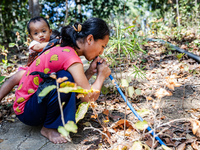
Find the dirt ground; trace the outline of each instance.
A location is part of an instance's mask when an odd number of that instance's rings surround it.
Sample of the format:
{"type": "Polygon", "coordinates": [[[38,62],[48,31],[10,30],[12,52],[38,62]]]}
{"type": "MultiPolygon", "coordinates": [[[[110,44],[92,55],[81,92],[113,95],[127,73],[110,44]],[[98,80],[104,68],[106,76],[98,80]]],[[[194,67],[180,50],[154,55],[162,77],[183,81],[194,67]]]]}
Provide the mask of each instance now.
{"type": "MultiPolygon", "coordinates": [[[[200,79],[199,81],[200,69],[199,64],[192,59],[185,56],[179,59],[177,57],[178,53],[167,49],[161,44],[152,42],[145,45],[142,48],[149,52],[145,55],[141,54],[133,63],[138,66],[141,67],[145,66],[146,79],[134,78],[134,74],[131,73],[133,68],[131,67],[122,69],[123,71],[121,76],[116,73],[116,71],[113,71],[113,76],[118,82],[120,78],[125,78],[127,75],[131,77],[130,85],[134,87],[134,89],[140,89],[141,93],[137,95],[136,93],[131,97],[126,96],[136,111],[143,110],[142,118],[147,121],[149,126],[155,131],[166,145],[171,148],[180,150],[184,149],[188,150],[195,149],[200,149],[200,136],[193,133],[194,126],[191,122],[192,119],[197,121],[197,130],[199,129],[200,107],[199,99],[200,87],[200,79]]],[[[147,145],[153,149],[162,149],[156,140],[153,140],[152,136],[147,132],[136,129],[135,125],[138,119],[128,107],[126,107],[126,104],[117,90],[112,87],[112,83],[109,79],[105,82],[105,86],[110,87],[110,92],[105,95],[102,93],[97,101],[94,108],[90,108],[84,119],[78,123],[78,133],[71,135],[74,143],[75,144],[81,143],[83,145],[87,145],[87,149],[121,149],[126,146],[128,150],[136,140],[140,141],[144,144],[143,148],[147,145]],[[118,122],[125,118],[129,121],[126,124],[126,137],[124,141],[124,126],[118,122]],[[98,119],[94,117],[94,109],[98,115],[98,119]]],[[[3,100],[0,108],[1,116],[0,114],[1,124],[6,121],[15,122],[17,119],[13,116],[12,107],[12,99],[14,96],[14,90],[3,100]]],[[[9,59],[13,59],[17,62],[11,72],[15,70],[26,61],[27,56],[16,53],[15,57],[12,52],[12,57],[9,55],[9,59]]],[[[127,91],[122,88],[123,92],[127,91]]]]}

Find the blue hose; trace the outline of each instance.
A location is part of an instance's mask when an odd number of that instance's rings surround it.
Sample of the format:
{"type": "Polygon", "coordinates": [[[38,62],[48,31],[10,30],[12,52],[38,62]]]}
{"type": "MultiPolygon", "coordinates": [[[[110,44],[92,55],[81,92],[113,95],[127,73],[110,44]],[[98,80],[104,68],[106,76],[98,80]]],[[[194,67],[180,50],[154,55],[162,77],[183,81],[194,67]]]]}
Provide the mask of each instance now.
{"type": "MultiPolygon", "coordinates": [[[[110,78],[112,82],[115,86],[122,97],[132,111],[137,118],[141,121],[143,121],[143,120],[135,110],[126,98],[125,96],[118,85],[113,78],[112,75],[109,75],[109,79],[110,78]]],[[[149,126],[148,125],[147,130],[156,138],[154,139],[158,140],[161,145],[165,145],[166,147],[166,144],[155,134],[149,126]]]]}

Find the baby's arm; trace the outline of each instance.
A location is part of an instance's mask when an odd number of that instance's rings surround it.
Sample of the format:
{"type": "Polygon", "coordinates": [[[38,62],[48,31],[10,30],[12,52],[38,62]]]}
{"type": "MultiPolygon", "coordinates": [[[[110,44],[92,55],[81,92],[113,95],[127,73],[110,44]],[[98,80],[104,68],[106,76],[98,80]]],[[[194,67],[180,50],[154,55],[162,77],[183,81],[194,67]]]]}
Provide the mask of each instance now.
{"type": "Polygon", "coordinates": [[[9,94],[9,92],[13,89],[15,85],[18,85],[22,77],[25,72],[25,70],[21,70],[17,72],[13,75],[7,80],[4,82],[0,89],[0,103],[2,99],[8,94],[9,94]]]}
{"type": "Polygon", "coordinates": [[[46,42],[42,43],[38,43],[32,46],[31,48],[33,51],[40,52],[46,47],[49,42],[46,42]]]}

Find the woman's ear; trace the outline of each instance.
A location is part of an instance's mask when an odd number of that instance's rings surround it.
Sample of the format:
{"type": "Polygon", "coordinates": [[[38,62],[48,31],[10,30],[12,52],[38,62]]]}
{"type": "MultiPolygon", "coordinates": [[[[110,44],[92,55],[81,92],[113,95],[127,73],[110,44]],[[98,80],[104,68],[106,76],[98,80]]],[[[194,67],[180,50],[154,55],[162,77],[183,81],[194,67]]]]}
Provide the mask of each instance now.
{"type": "Polygon", "coordinates": [[[90,45],[94,40],[94,38],[92,34],[89,34],[86,39],[87,43],[90,45]]]}

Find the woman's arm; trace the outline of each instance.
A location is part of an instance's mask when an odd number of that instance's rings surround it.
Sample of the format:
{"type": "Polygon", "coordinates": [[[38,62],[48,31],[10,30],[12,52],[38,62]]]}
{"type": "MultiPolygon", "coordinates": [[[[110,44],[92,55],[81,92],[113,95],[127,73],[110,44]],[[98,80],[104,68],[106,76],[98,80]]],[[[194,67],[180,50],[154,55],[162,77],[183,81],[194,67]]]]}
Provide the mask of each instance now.
{"type": "MultiPolygon", "coordinates": [[[[69,73],[70,72],[74,79],[75,83],[79,86],[80,86],[85,89],[91,89],[91,86],[92,86],[93,89],[98,90],[100,91],[102,86],[105,79],[110,75],[111,71],[107,65],[105,61],[104,63],[101,59],[102,64],[98,65],[97,68],[97,77],[94,83],[91,85],[90,85],[88,80],[84,72],[83,65],[80,63],[76,63],[71,65],[68,69],[69,73]]],[[[95,92],[89,95],[91,96],[89,98],[88,94],[86,97],[80,99],[83,101],[89,102],[90,101],[96,101],[98,99],[100,92],[95,92]]]]}
{"type": "Polygon", "coordinates": [[[88,80],[96,73],[97,73],[97,64],[100,63],[100,64],[103,63],[104,60],[99,57],[98,57],[92,61],[89,67],[85,72],[85,74],[88,80]]]}

